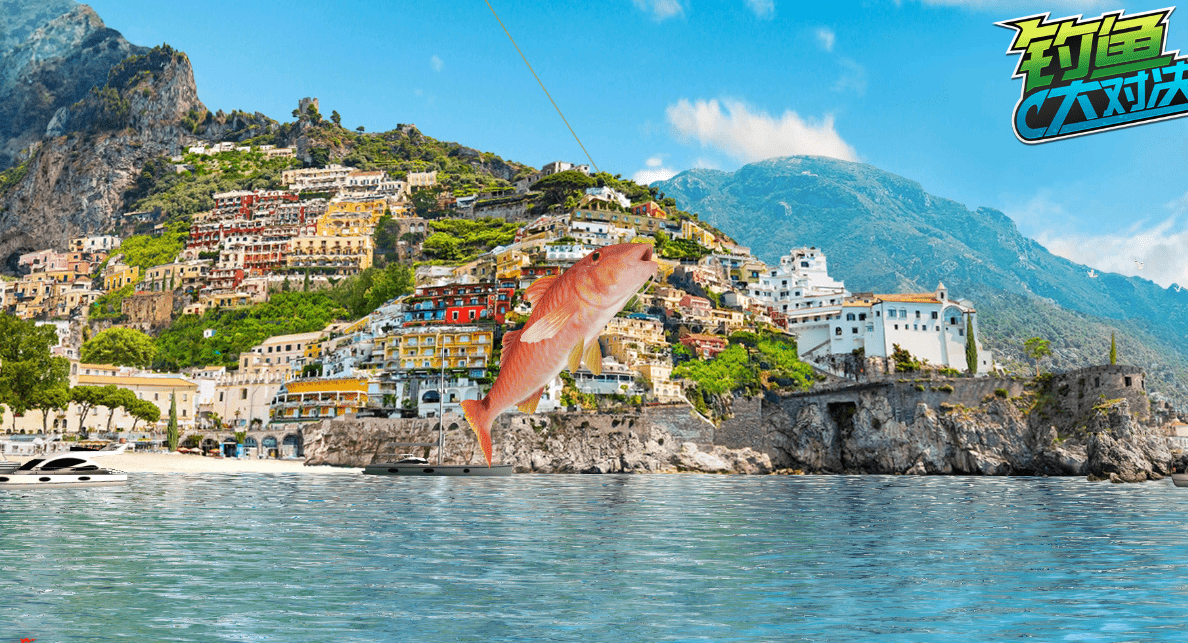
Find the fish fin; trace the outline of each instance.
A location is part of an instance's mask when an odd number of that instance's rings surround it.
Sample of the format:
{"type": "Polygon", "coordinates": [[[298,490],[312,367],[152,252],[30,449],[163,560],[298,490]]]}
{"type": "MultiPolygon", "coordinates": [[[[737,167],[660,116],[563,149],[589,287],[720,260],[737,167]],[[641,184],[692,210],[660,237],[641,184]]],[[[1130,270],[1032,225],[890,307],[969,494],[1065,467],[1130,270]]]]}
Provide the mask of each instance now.
{"type": "Polygon", "coordinates": [[[490,428],[493,417],[490,412],[489,397],[482,400],[462,400],[461,406],[467,420],[478,439],[488,465],[491,466],[493,449],[490,428]]]}
{"type": "Polygon", "coordinates": [[[541,277],[536,280],[525,290],[523,298],[530,303],[534,303],[542,298],[552,285],[559,277],[554,275],[541,277]]]}
{"type": "Polygon", "coordinates": [[[587,369],[591,371],[596,376],[601,374],[602,370],[602,356],[599,344],[596,338],[589,342],[585,349],[583,361],[587,369]]]}
{"type": "Polygon", "coordinates": [[[580,340],[570,352],[567,364],[568,370],[572,373],[576,372],[580,367],[582,354],[583,354],[583,344],[580,340]]]}
{"type": "Polygon", "coordinates": [[[533,394],[518,404],[516,408],[522,412],[529,414],[534,413],[545,388],[543,386],[533,394]]]}
{"type": "Polygon", "coordinates": [[[559,307],[542,318],[531,323],[523,329],[524,333],[518,337],[518,341],[526,343],[536,343],[550,338],[556,335],[570,318],[572,314],[564,307],[559,307]]]}
{"type": "Polygon", "coordinates": [[[503,363],[519,340],[522,330],[518,330],[505,333],[502,340],[500,359],[500,366],[502,367],[503,363]]]}

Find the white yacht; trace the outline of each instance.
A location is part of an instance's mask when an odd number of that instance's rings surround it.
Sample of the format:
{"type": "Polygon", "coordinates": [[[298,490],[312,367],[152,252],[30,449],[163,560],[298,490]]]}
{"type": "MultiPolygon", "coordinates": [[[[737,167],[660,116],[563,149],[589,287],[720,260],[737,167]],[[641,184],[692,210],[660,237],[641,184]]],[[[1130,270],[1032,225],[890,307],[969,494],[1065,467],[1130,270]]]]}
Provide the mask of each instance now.
{"type": "Polygon", "coordinates": [[[92,460],[93,456],[86,456],[79,452],[68,452],[63,454],[32,458],[13,471],[0,472],[0,489],[9,488],[61,487],[65,486],[80,487],[125,484],[127,480],[127,472],[103,467],[92,460]]]}

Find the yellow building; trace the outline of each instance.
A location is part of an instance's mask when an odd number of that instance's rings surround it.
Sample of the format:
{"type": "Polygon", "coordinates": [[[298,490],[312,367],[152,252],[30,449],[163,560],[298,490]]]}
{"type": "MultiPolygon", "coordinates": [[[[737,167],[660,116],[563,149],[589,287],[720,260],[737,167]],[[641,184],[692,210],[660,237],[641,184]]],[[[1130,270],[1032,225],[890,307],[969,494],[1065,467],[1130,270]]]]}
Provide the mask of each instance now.
{"type": "Polygon", "coordinates": [[[139,282],[140,270],[139,266],[129,266],[121,264],[111,264],[106,267],[104,274],[104,290],[108,292],[119,289],[129,284],[133,284],[139,282]]]}
{"type": "Polygon", "coordinates": [[[195,261],[177,262],[156,266],[148,269],[145,275],[143,289],[149,291],[160,291],[191,287],[201,287],[210,273],[210,260],[199,260],[195,261]]]}
{"type": "Polygon", "coordinates": [[[371,236],[303,236],[293,238],[289,243],[289,251],[286,257],[288,267],[299,271],[304,268],[312,268],[323,274],[352,275],[372,266],[373,244],[371,236]]]}
{"type": "Polygon", "coordinates": [[[389,341],[386,346],[385,359],[399,359],[399,367],[405,369],[441,369],[443,356],[446,368],[485,368],[491,356],[494,334],[493,330],[476,327],[443,327],[436,329],[428,327],[398,336],[400,341],[389,341]]]}
{"type": "Polygon", "coordinates": [[[221,307],[230,308],[245,307],[253,305],[252,297],[249,293],[237,292],[229,293],[214,293],[202,295],[199,302],[200,309],[204,311],[211,308],[221,307]]]}
{"type": "Polygon", "coordinates": [[[315,421],[340,417],[348,413],[353,413],[368,403],[368,378],[315,378],[287,382],[277,393],[272,409],[272,422],[292,422],[315,421]]]}
{"type": "Polygon", "coordinates": [[[511,279],[518,278],[521,274],[521,269],[531,263],[531,258],[529,254],[518,248],[508,248],[496,254],[496,278],[501,279],[511,279]]]}
{"type": "Polygon", "coordinates": [[[681,221],[681,230],[679,238],[691,240],[707,248],[714,248],[718,245],[716,236],[689,220],[686,219],[681,221]]]}
{"type": "Polygon", "coordinates": [[[616,227],[633,228],[640,233],[653,234],[666,228],[666,219],[653,217],[645,215],[639,215],[614,209],[596,206],[600,202],[596,201],[590,204],[594,207],[576,208],[570,215],[571,221],[593,221],[609,223],[616,227]]]}
{"type": "MultiPolygon", "coordinates": [[[[111,385],[130,390],[140,399],[152,402],[161,410],[163,418],[167,419],[172,394],[176,395],[178,419],[179,426],[187,428],[193,427],[196,413],[198,385],[178,374],[129,373],[128,368],[78,363],[77,385],[101,387],[111,385]]],[[[87,416],[87,426],[91,429],[103,429],[106,425],[108,409],[98,409],[87,416]]],[[[130,428],[134,419],[120,409],[112,420],[112,428],[130,428]]],[[[142,421],[136,426],[147,428],[142,421]]],[[[77,430],[77,422],[72,426],[77,430]]]]}
{"type": "Polygon", "coordinates": [[[383,216],[386,206],[386,201],[381,199],[362,201],[343,201],[330,203],[326,212],[317,220],[315,235],[320,236],[367,236],[371,235],[379,219],[383,216]]]}

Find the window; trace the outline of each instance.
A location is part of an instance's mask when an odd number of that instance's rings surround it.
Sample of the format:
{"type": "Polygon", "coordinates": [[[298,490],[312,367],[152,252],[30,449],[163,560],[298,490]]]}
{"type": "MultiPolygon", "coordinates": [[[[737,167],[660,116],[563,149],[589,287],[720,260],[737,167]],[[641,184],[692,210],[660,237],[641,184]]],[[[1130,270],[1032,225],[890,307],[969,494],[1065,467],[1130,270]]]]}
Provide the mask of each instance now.
{"type": "Polygon", "coordinates": [[[847,313],[846,318],[847,321],[854,321],[856,317],[854,313],[847,313]]]}
{"type": "Polygon", "coordinates": [[[899,329],[899,325],[898,324],[894,324],[894,329],[897,330],[899,329]]]}
{"type": "Polygon", "coordinates": [[[292,350],[292,346],[291,344],[287,344],[285,348],[286,351],[290,351],[292,350]]]}
{"type": "Polygon", "coordinates": [[[154,393],[154,400],[158,400],[159,399],[159,395],[158,393],[154,393]]]}
{"type": "Polygon", "coordinates": [[[182,398],[182,400],[183,402],[188,401],[188,394],[183,393],[182,398]]]}
{"type": "Polygon", "coordinates": [[[858,318],[861,321],[865,320],[867,315],[865,314],[867,313],[859,313],[858,318]]]}
{"type": "Polygon", "coordinates": [[[800,266],[805,268],[809,267],[809,262],[805,261],[801,261],[803,262],[800,262],[800,266]]]}
{"type": "Polygon", "coordinates": [[[858,334],[858,327],[852,327],[852,334],[858,334]]]}
{"type": "Polygon", "coordinates": [[[1132,378],[1129,376],[1125,376],[1124,379],[1124,385],[1129,388],[1132,384],[1132,378]]]}
{"type": "Polygon", "coordinates": [[[866,326],[866,331],[871,334],[874,330],[874,328],[873,324],[869,323],[866,326]]]}
{"type": "Polygon", "coordinates": [[[938,312],[934,311],[932,311],[931,314],[931,319],[938,319],[938,312]]]}
{"type": "Polygon", "coordinates": [[[182,418],[187,416],[187,411],[184,407],[181,411],[182,418]]]}
{"type": "Polygon", "coordinates": [[[889,313],[888,317],[892,318],[896,318],[896,312],[898,312],[894,309],[891,309],[888,311],[889,313]]]}
{"type": "Polygon", "coordinates": [[[219,400],[220,402],[224,401],[224,394],[225,393],[221,392],[219,394],[219,400]]]}
{"type": "Polygon", "coordinates": [[[902,308],[900,309],[899,310],[899,316],[902,318],[907,318],[907,310],[902,308]]]}
{"type": "Polygon", "coordinates": [[[837,336],[841,336],[842,334],[842,328],[840,327],[836,327],[835,330],[835,335],[837,336]]]}
{"type": "Polygon", "coordinates": [[[241,388],[240,395],[240,399],[247,399],[248,395],[248,392],[246,388],[241,388]]]}

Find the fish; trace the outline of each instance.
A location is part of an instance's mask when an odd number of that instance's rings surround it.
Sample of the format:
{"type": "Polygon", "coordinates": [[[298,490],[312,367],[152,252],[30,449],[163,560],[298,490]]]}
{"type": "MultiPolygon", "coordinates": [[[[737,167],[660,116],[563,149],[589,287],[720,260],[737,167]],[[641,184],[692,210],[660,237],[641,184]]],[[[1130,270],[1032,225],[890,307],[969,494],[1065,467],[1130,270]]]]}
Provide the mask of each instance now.
{"type": "Polygon", "coordinates": [[[527,322],[521,329],[504,333],[499,374],[487,395],[482,400],[463,400],[461,404],[465,417],[477,437],[488,465],[492,464],[493,449],[490,428],[495,418],[513,405],[525,414],[534,412],[545,387],[565,368],[575,372],[583,364],[596,375],[601,373],[601,353],[597,338],[611,319],[618,313],[646,282],[655,277],[659,266],[653,259],[653,245],[644,243],[628,243],[602,247],[588,254],[560,275],[540,277],[525,290],[524,298],[534,306],[527,322]]]}

